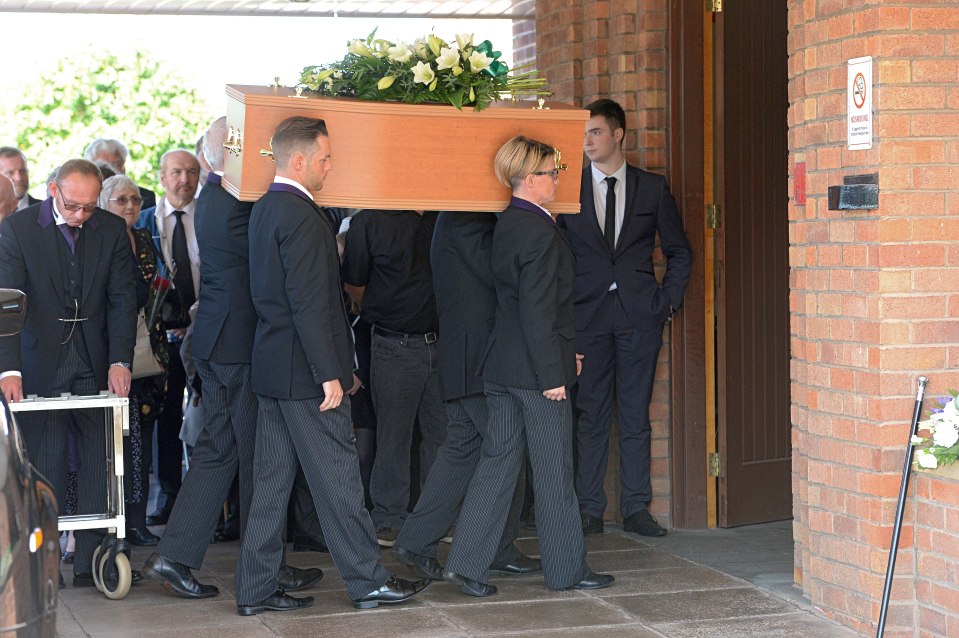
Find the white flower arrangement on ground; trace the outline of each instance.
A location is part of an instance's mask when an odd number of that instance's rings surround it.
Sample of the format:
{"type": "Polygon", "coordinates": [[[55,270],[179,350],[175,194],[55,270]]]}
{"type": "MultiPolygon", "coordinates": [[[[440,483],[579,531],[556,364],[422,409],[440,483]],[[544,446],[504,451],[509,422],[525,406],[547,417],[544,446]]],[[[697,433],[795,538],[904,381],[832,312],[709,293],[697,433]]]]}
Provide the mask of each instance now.
{"type": "Polygon", "coordinates": [[[939,399],[940,406],[931,410],[929,418],[919,423],[920,430],[928,432],[929,437],[913,436],[912,441],[913,445],[926,445],[916,450],[915,462],[919,467],[927,469],[934,469],[940,466],[956,463],[959,458],[959,400],[955,391],[950,391],[951,398],[943,398],[939,399]]]}
{"type": "Polygon", "coordinates": [[[549,95],[545,79],[537,78],[535,70],[516,71],[529,68],[529,64],[512,70],[499,60],[501,53],[487,40],[474,46],[472,34],[461,34],[449,43],[432,34],[415,40],[412,44],[396,43],[382,39],[374,39],[375,31],[364,40],[358,39],[348,42],[346,57],[334,64],[305,67],[301,73],[301,86],[324,96],[347,97],[377,101],[395,101],[414,104],[428,102],[448,103],[458,108],[471,105],[478,111],[498,99],[543,96],[549,95]]]}

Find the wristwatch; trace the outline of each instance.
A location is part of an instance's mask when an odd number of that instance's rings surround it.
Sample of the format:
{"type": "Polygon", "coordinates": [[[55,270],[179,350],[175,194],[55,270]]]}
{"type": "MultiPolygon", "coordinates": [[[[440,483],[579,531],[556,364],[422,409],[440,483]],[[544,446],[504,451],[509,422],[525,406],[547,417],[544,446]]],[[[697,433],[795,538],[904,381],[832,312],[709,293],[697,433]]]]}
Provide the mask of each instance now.
{"type": "Polygon", "coordinates": [[[119,366],[121,366],[127,369],[131,369],[131,364],[127,362],[114,362],[110,364],[110,367],[119,366]]]}

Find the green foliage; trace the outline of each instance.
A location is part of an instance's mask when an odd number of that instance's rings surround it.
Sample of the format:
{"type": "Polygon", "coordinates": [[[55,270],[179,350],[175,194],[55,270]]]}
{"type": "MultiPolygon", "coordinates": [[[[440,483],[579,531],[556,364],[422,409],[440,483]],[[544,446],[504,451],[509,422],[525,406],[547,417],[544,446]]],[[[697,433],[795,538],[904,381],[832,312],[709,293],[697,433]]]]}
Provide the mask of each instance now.
{"type": "Polygon", "coordinates": [[[193,150],[197,138],[215,116],[183,79],[143,53],[133,52],[120,54],[102,52],[61,59],[53,72],[45,74],[23,88],[13,106],[0,110],[0,145],[14,144],[23,150],[30,162],[32,192],[39,195],[48,174],[65,160],[80,157],[88,143],[99,137],[118,139],[128,147],[130,155],[126,163],[126,173],[140,185],[156,191],[160,156],[168,150],[181,147],[193,150]]]}

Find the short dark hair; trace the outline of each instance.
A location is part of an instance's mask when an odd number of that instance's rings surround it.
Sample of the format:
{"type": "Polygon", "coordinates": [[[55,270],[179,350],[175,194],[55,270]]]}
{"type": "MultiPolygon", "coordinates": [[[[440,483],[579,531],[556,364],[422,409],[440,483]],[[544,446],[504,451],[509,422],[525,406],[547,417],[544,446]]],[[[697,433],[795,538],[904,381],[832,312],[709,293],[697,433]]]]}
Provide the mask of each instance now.
{"type": "Polygon", "coordinates": [[[79,174],[94,177],[102,188],[103,177],[99,168],[93,163],[84,159],[71,159],[60,166],[57,170],[53,180],[57,185],[60,188],[64,179],[69,176],[75,174],[79,174]]]}
{"type": "Polygon", "coordinates": [[[309,156],[317,151],[317,136],[329,137],[325,120],[301,116],[295,116],[283,120],[276,128],[271,142],[275,162],[278,167],[283,167],[288,164],[294,153],[299,152],[309,156]]]}
{"type": "Polygon", "coordinates": [[[587,105],[586,108],[589,112],[591,117],[600,116],[604,117],[612,133],[618,128],[623,129],[625,140],[626,126],[626,118],[624,110],[617,102],[607,98],[602,98],[587,105]]]}
{"type": "Polygon", "coordinates": [[[0,157],[5,158],[10,158],[19,156],[26,164],[26,158],[22,151],[18,148],[9,146],[0,147],[0,157]]]}

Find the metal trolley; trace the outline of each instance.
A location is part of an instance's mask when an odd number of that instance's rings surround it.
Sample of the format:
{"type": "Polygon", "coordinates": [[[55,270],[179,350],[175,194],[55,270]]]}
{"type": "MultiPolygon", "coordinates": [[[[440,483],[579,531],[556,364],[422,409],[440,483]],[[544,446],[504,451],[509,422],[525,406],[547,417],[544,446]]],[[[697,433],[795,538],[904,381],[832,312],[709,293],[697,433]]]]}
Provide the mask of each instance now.
{"type": "Polygon", "coordinates": [[[86,514],[58,517],[58,531],[106,529],[108,533],[93,554],[93,578],[98,589],[111,599],[123,599],[129,591],[132,583],[129,546],[125,539],[125,518],[123,436],[129,434],[128,400],[107,392],[102,392],[98,395],[84,396],[74,396],[68,393],[56,398],[44,398],[31,395],[21,401],[8,404],[11,412],[88,409],[105,409],[104,424],[106,432],[105,454],[107,469],[106,512],[101,514],[86,514]]]}

